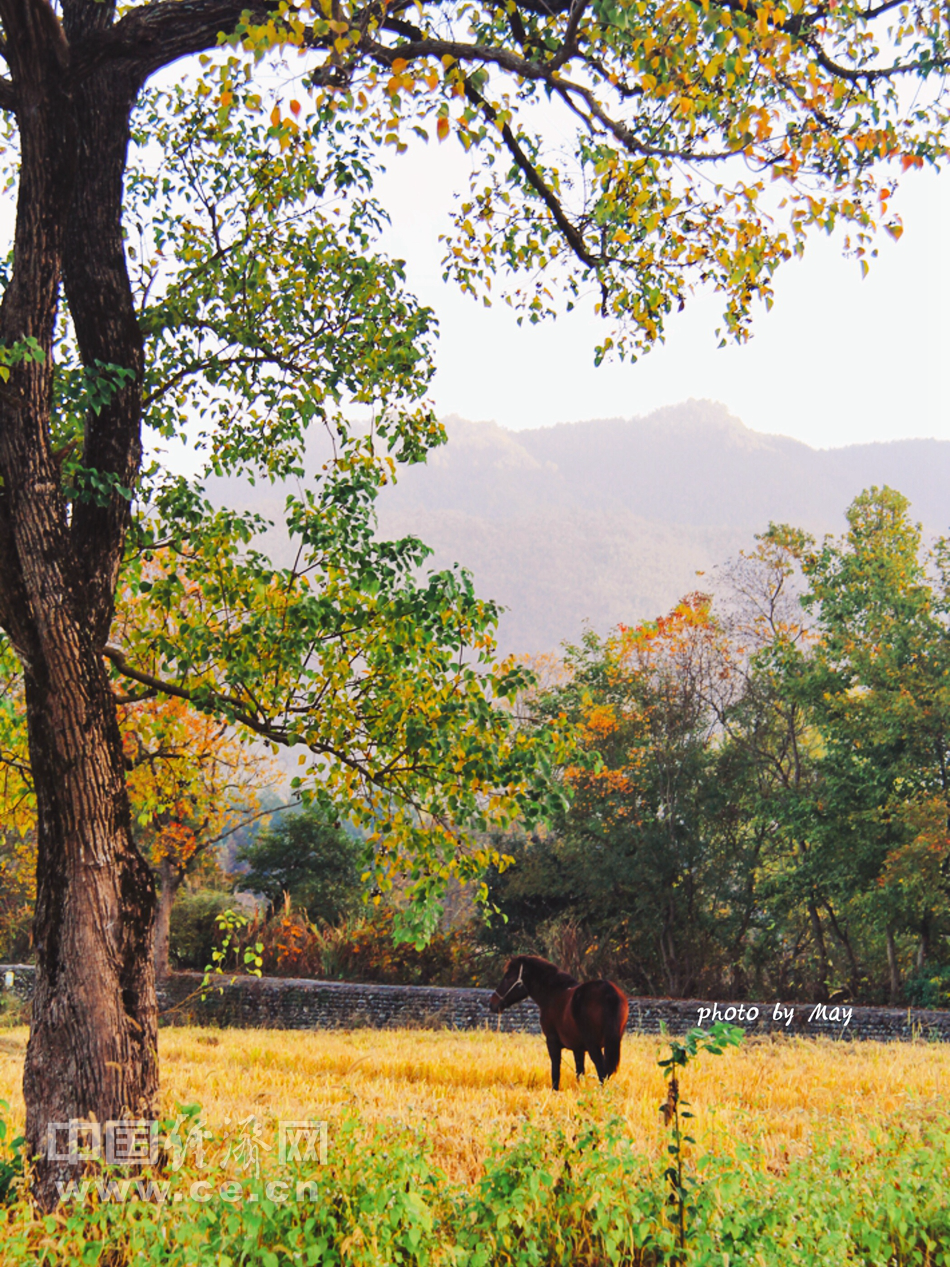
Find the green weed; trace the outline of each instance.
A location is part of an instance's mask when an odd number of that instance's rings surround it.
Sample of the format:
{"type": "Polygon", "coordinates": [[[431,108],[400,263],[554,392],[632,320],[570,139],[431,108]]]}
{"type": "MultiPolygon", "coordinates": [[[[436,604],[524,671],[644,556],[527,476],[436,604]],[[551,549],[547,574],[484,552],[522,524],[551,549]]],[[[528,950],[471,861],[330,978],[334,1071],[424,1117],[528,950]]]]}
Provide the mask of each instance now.
{"type": "MultiPolygon", "coordinates": [[[[242,1174],[236,1199],[228,1162],[170,1155],[148,1175],[103,1174],[78,1184],[55,1214],[40,1217],[12,1184],[10,1203],[0,1206],[0,1263],[7,1267],[318,1267],[608,1267],[934,1267],[950,1267],[950,1143],[943,1121],[916,1122],[880,1131],[871,1142],[844,1137],[814,1140],[811,1152],[779,1173],[763,1169],[761,1157],[744,1144],[733,1157],[699,1157],[680,1170],[688,1137],[681,1131],[673,1163],[651,1160],[636,1151],[609,1087],[584,1094],[581,1125],[527,1123],[496,1143],[476,1184],[451,1182],[433,1162],[424,1125],[368,1124],[352,1113],[332,1131],[326,1164],[292,1161],[279,1169],[270,1155],[242,1174]]],[[[189,1104],[177,1115],[178,1130],[202,1134],[197,1107],[189,1104]]],[[[0,1129],[0,1158],[18,1158],[17,1141],[8,1146],[0,1129]]],[[[697,1039],[692,1054],[710,1047],[697,1039]]]]}

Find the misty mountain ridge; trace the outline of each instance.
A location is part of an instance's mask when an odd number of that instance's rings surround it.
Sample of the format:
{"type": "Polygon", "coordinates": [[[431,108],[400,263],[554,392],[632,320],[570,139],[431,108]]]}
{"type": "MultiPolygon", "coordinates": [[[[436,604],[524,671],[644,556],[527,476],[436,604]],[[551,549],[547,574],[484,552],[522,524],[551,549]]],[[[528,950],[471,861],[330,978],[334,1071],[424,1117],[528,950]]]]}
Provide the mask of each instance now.
{"type": "MultiPolygon", "coordinates": [[[[950,530],[950,442],[925,439],[863,444],[819,451],[791,438],[752,431],[718,402],[691,400],[636,418],[564,423],[520,432],[456,417],[445,419],[449,443],[431,452],[426,463],[398,470],[398,483],[383,490],[378,502],[379,536],[418,535],[433,551],[427,569],[461,564],[473,574],[477,594],[505,606],[498,633],[501,652],[532,653],[555,650],[563,640],[577,641],[587,622],[599,632],[666,613],[681,596],[704,585],[701,575],[755,544],[754,537],[772,522],[788,522],[818,535],[844,531],[844,511],[861,489],[886,484],[906,494],[928,537],[950,530]]],[[[249,508],[282,525],[285,487],[227,478],[208,482],[211,499],[238,508],[249,508]]],[[[257,544],[284,566],[292,560],[286,534],[279,525],[257,544]]],[[[308,453],[308,468],[322,462],[320,439],[308,453]]]]}
{"type": "Polygon", "coordinates": [[[498,634],[502,651],[539,652],[580,636],[587,621],[598,631],[662,614],[684,594],[703,585],[697,576],[751,546],[770,521],[791,523],[818,535],[845,529],[844,510],[864,487],[887,484],[904,492],[929,536],[950,529],[950,442],[925,439],[854,445],[821,451],[787,437],[754,432],[717,402],[691,400],[638,418],[566,423],[515,433],[490,422],[474,423],[457,417],[447,418],[448,444],[430,454],[427,464],[400,471],[398,483],[379,497],[380,535],[416,534],[433,549],[432,567],[461,563],[473,573],[477,592],[506,606],[498,634]]]}

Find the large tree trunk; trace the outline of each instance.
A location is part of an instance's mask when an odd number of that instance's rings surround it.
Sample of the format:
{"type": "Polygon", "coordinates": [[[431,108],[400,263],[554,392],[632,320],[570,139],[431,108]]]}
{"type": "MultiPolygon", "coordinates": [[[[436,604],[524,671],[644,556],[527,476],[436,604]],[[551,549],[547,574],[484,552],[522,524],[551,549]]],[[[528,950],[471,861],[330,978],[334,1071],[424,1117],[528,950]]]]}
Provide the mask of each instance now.
{"type": "Polygon", "coordinates": [[[150,870],[132,846],[120,740],[108,683],[101,661],[91,648],[70,647],[64,638],[63,654],[41,674],[27,673],[27,694],[31,757],[38,802],[39,833],[37,905],[34,924],[37,966],[32,1025],[24,1076],[29,1154],[36,1158],[34,1194],[45,1209],[56,1203],[59,1183],[76,1175],[76,1165],[65,1158],[67,1131],[49,1127],[78,1119],[103,1121],[155,1116],[157,1103],[157,1013],[151,955],[154,891],[150,870]]]}
{"type": "Polygon", "coordinates": [[[10,78],[0,75],[0,109],[15,112],[21,159],[12,269],[0,309],[0,621],[24,665],[30,749],[38,806],[37,980],[24,1082],[35,1195],[46,1209],[58,1201],[57,1182],[72,1176],[76,1167],[48,1156],[49,1125],[94,1117],[98,1121],[155,1113],[157,1010],[152,956],[155,895],[150,873],[133,846],[121,743],[102,650],[109,633],[130,511],[126,490],[134,487],[139,473],[143,351],[127,270],[121,220],[130,113],[138,91],[152,73],[181,57],[214,47],[247,8],[243,0],[141,5],[116,22],[116,0],[61,0],[62,24],[49,0],[0,0],[4,57],[10,78]],[[61,285],[65,292],[84,368],[93,374],[115,365],[131,372],[107,402],[101,399],[84,420],[82,466],[100,477],[94,492],[67,503],[51,428],[54,388],[52,354],[61,285]]]}
{"type": "Polygon", "coordinates": [[[37,904],[33,929],[38,969],[24,1079],[27,1148],[33,1161],[34,1193],[43,1209],[57,1204],[59,1183],[76,1175],[77,1163],[68,1156],[67,1134],[70,1121],[154,1117],[157,1098],[157,1009],[151,955],[155,895],[150,873],[133,846],[122,748],[110,686],[101,652],[112,618],[114,592],[129,514],[128,502],[117,492],[68,505],[51,434],[53,332],[63,280],[85,365],[99,361],[131,369],[135,379],[85,424],[83,463],[126,487],[135,483],[140,453],[141,347],[126,270],[121,230],[122,176],[135,83],[113,65],[71,87],[71,48],[113,19],[109,3],[70,4],[66,35],[46,0],[0,0],[19,126],[21,157],[13,267],[0,307],[0,344],[40,349],[15,361],[0,394],[0,619],[24,665],[31,764],[38,811],[37,904]]]}

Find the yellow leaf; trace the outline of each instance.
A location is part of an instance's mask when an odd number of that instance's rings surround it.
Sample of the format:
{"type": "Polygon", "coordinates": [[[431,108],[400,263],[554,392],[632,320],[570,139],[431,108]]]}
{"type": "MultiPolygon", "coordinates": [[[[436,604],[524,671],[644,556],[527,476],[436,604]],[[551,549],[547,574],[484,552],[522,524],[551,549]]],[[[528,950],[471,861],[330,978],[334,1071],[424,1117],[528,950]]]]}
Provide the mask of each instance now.
{"type": "Polygon", "coordinates": [[[450,128],[449,120],[444,117],[438,119],[437,126],[437,134],[440,141],[444,140],[448,136],[450,128]]]}

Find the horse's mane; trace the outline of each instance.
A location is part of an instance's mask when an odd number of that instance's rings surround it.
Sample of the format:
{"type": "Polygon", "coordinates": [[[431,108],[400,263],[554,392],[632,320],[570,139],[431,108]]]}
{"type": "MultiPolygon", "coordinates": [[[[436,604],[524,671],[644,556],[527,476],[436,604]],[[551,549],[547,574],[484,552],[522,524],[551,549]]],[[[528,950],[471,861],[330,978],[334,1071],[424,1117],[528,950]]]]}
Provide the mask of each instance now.
{"type": "Polygon", "coordinates": [[[535,979],[542,981],[545,985],[566,988],[579,984],[577,980],[569,974],[563,971],[553,963],[538,956],[528,955],[519,956],[525,966],[530,968],[535,979]]]}

